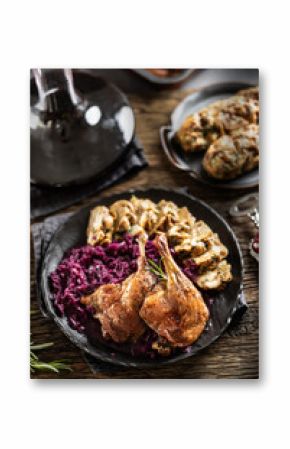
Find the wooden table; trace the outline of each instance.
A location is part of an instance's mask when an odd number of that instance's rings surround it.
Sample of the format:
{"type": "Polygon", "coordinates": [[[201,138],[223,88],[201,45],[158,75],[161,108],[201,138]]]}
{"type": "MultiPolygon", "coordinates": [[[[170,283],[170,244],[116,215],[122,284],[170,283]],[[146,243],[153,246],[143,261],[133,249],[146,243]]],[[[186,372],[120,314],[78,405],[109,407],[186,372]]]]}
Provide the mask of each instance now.
{"type": "Polygon", "coordinates": [[[64,211],[74,211],[102,196],[128,190],[129,188],[146,186],[179,187],[187,186],[192,194],[204,200],[216,209],[230,222],[239,240],[242,249],[244,260],[244,290],[249,308],[239,324],[227,331],[217,341],[197,355],[187,359],[177,364],[155,369],[140,370],[119,368],[94,374],[84,360],[79,350],[63,335],[52,321],[44,319],[37,308],[33,254],[31,262],[31,307],[37,311],[31,317],[31,332],[33,341],[38,344],[49,341],[55,342],[53,347],[39,353],[40,357],[46,361],[63,358],[69,359],[73,371],[69,373],[64,372],[59,375],[47,372],[33,374],[32,378],[153,378],[259,378],[259,360],[258,356],[259,334],[258,289],[258,264],[249,254],[248,248],[249,240],[253,235],[255,227],[246,219],[232,220],[227,213],[231,204],[246,192],[220,191],[206,187],[195,182],[185,174],[178,171],[171,166],[164,155],[160,145],[159,136],[159,127],[169,123],[170,113],[179,101],[187,95],[189,91],[172,90],[166,91],[152,90],[151,94],[130,94],[129,98],[136,114],[137,126],[137,135],[143,145],[149,167],[131,178],[64,211]]]}

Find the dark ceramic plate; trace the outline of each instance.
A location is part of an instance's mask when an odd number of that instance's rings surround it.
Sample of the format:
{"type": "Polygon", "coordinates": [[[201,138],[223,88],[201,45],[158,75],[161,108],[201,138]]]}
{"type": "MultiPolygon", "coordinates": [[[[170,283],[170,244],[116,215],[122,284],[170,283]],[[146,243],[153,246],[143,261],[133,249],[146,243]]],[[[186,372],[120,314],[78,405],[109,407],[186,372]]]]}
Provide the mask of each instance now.
{"type": "Polygon", "coordinates": [[[225,181],[218,181],[208,176],[202,166],[202,160],[204,156],[204,152],[198,152],[195,154],[186,154],[173,139],[175,133],[180,127],[184,121],[188,116],[214,102],[228,97],[234,94],[239,90],[253,86],[245,83],[223,83],[206,87],[197,92],[192,94],[187,97],[176,107],[171,116],[171,125],[160,127],[160,136],[163,149],[170,162],[177,168],[188,173],[192,177],[198,181],[216,188],[233,189],[243,189],[252,188],[258,186],[259,180],[259,171],[256,169],[233,180],[225,181]]]}
{"type": "Polygon", "coordinates": [[[133,71],[139,75],[152,83],[165,86],[168,85],[173,85],[181,83],[187,79],[194,71],[194,69],[182,69],[177,73],[171,76],[163,77],[155,75],[147,70],[145,69],[133,69],[133,71]]]}
{"type": "Polygon", "coordinates": [[[102,199],[96,203],[79,211],[73,215],[57,230],[50,243],[43,262],[41,277],[41,287],[44,305],[48,313],[67,337],[77,346],[94,357],[103,361],[130,367],[143,367],[156,366],[173,363],[193,355],[209,345],[221,335],[229,324],[238,306],[242,288],[242,273],[243,267],[241,251],[237,239],[227,222],[215,211],[205,203],[183,191],[170,191],[154,188],[146,190],[136,190],[110,196],[102,199]],[[50,287],[49,279],[50,273],[54,271],[68,249],[86,244],[86,229],[91,208],[99,204],[109,205],[118,199],[128,199],[133,193],[140,197],[149,198],[156,202],[164,199],[174,201],[179,207],[186,206],[197,218],[206,221],[212,229],[219,234],[222,241],[229,249],[229,262],[232,266],[233,280],[224,290],[211,295],[212,299],[209,303],[210,317],[206,328],[199,339],[185,352],[180,352],[167,358],[157,358],[153,360],[143,357],[134,357],[129,353],[114,350],[100,339],[95,338],[94,343],[85,335],[79,333],[71,328],[68,324],[66,317],[59,317],[56,313],[53,306],[53,297],[50,287]]]}
{"type": "Polygon", "coordinates": [[[38,97],[34,79],[30,80],[31,94],[31,123],[30,127],[31,141],[31,182],[47,186],[65,186],[85,183],[93,180],[102,175],[119,161],[129,150],[129,144],[134,136],[135,126],[135,120],[133,111],[125,95],[115,86],[98,77],[83,71],[75,70],[73,73],[75,89],[85,98],[87,106],[78,120],[72,120],[73,114],[63,121],[69,130],[69,137],[61,138],[52,126],[42,120],[37,107],[38,97]],[[96,108],[100,113],[100,119],[95,123],[90,122],[88,113],[96,108]]]}

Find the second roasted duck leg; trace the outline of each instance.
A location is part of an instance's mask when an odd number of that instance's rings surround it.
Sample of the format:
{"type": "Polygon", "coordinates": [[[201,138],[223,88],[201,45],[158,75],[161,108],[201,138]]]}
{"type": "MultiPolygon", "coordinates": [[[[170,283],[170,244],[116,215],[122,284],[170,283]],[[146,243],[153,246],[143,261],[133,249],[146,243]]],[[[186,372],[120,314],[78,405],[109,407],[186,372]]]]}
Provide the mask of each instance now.
{"type": "Polygon", "coordinates": [[[173,259],[170,252],[167,241],[166,236],[163,234],[156,237],[156,243],[163,260],[167,276],[167,280],[158,284],[146,297],[140,310],[140,315],[149,327],[155,331],[160,337],[164,337],[172,346],[183,347],[190,345],[197,339],[203,331],[209,317],[209,313],[207,308],[200,293],[188,278],[182,272],[173,259]]]}

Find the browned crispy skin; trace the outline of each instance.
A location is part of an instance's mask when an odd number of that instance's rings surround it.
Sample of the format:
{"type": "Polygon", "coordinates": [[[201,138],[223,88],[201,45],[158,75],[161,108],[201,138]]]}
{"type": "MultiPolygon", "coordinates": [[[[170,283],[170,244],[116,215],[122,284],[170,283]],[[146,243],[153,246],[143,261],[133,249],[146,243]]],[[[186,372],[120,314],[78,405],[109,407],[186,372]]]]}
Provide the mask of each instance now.
{"type": "Polygon", "coordinates": [[[128,340],[137,340],[143,333],[145,329],[145,325],[139,315],[139,311],[146,293],[151,290],[156,280],[152,273],[146,269],[145,249],[146,237],[142,234],[139,238],[140,255],[138,259],[138,268],[136,272],[131,275],[120,284],[109,284],[101,286],[92,294],[81,298],[82,303],[88,305],[92,305],[96,311],[94,316],[100,321],[104,337],[109,338],[116,342],[124,342],[128,340]]]}
{"type": "Polygon", "coordinates": [[[170,342],[172,346],[180,347],[184,347],[189,345],[196,341],[204,329],[209,316],[208,310],[199,291],[195,287],[192,283],[181,271],[172,258],[167,241],[166,236],[163,234],[156,237],[156,244],[163,259],[168,281],[159,283],[146,297],[140,310],[140,315],[150,328],[152,328],[159,336],[163,337],[170,342]]]}

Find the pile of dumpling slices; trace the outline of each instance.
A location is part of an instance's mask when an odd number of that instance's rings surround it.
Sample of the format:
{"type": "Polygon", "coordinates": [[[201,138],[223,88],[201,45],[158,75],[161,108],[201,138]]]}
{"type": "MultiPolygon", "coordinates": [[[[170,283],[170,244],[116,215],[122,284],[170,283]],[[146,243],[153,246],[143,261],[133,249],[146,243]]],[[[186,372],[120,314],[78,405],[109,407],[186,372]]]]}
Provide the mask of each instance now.
{"type": "Polygon", "coordinates": [[[179,208],[176,204],[170,201],[162,200],[157,204],[150,200],[132,196],[130,200],[118,200],[109,207],[103,206],[98,206],[91,210],[87,232],[87,243],[94,246],[110,243],[120,234],[125,233],[136,235],[143,231],[150,237],[161,232],[165,234],[169,245],[178,254],[186,259],[191,259],[196,264],[197,270],[196,285],[203,290],[210,290],[221,289],[232,280],[231,265],[227,262],[228,250],[220,240],[218,234],[214,233],[204,221],[195,218],[186,207],[179,208]]]}

